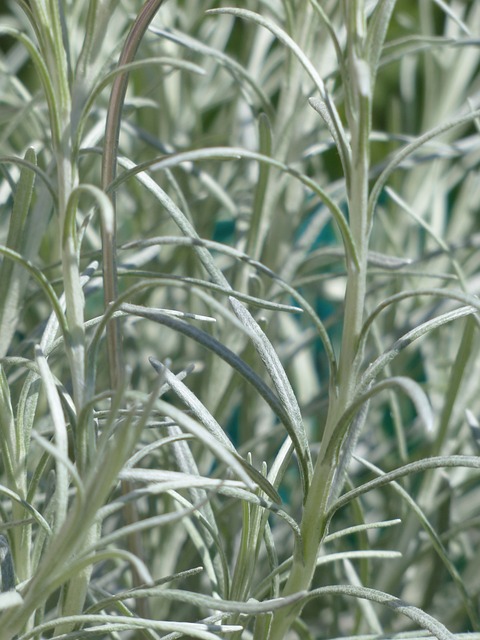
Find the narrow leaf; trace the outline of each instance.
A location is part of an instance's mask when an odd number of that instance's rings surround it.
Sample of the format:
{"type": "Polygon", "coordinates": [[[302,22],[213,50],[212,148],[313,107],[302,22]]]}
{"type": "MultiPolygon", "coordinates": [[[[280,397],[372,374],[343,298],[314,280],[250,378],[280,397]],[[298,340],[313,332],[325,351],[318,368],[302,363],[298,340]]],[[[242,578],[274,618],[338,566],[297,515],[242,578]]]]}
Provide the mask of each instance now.
{"type": "MultiPolygon", "coordinates": [[[[28,280],[28,273],[10,260],[3,259],[0,269],[0,289],[2,293],[0,297],[0,357],[5,356],[18,323],[20,306],[23,300],[23,290],[28,280]]],[[[35,178],[35,172],[25,164],[21,169],[20,177],[15,194],[13,207],[10,220],[6,246],[19,254],[23,254],[26,239],[25,226],[31,202],[35,178]]],[[[26,151],[25,160],[35,166],[36,162],[36,154],[32,148],[26,151]]]]}
{"type": "Polygon", "coordinates": [[[380,195],[383,189],[391,175],[397,168],[401,166],[402,162],[430,140],[456,127],[473,121],[480,116],[480,110],[476,110],[464,115],[460,116],[438,126],[428,131],[395,153],[393,157],[377,179],[371,191],[368,206],[368,213],[369,221],[371,221],[380,195]]]}
{"type": "Polygon", "coordinates": [[[220,425],[206,408],[194,394],[166,367],[154,358],[150,358],[151,365],[158,371],[163,371],[166,381],[179,398],[183,401],[193,414],[218,441],[232,453],[250,476],[253,481],[275,502],[281,503],[281,499],[278,493],[262,474],[240,456],[220,425]]]}
{"type": "Polygon", "coordinates": [[[67,429],[59,395],[55,383],[54,379],[46,360],[39,346],[35,348],[35,356],[46,394],[55,435],[55,444],[58,451],[58,457],[56,461],[56,484],[54,498],[56,504],[54,530],[58,532],[65,520],[67,513],[69,480],[67,468],[69,463],[67,429]]]}
{"type": "MultiPolygon", "coordinates": [[[[269,164],[260,164],[251,217],[248,233],[246,253],[255,260],[259,260],[265,235],[262,231],[262,222],[265,211],[264,210],[265,197],[268,185],[270,170],[269,164]]],[[[266,114],[260,114],[258,122],[259,134],[259,152],[263,155],[270,156],[272,148],[272,136],[271,127],[266,114]]]]}
{"type": "Polygon", "coordinates": [[[429,631],[435,637],[439,640],[455,640],[455,636],[449,632],[447,628],[441,623],[420,609],[392,595],[376,590],[364,587],[348,585],[333,585],[335,586],[322,587],[314,590],[305,597],[305,603],[315,598],[330,595],[340,595],[364,599],[386,606],[392,609],[397,613],[402,614],[423,628],[429,631]]]}
{"type": "Polygon", "coordinates": [[[392,471],[382,475],[356,488],[349,491],[340,497],[330,508],[328,514],[329,520],[335,512],[353,500],[370,491],[387,485],[392,482],[415,473],[418,473],[437,468],[451,468],[462,467],[476,469],[480,469],[480,457],[474,456],[453,455],[451,456],[439,456],[430,458],[426,458],[400,467],[392,471]]]}
{"type": "Polygon", "coordinates": [[[371,73],[372,83],[374,82],[378,68],[381,54],[384,42],[392,14],[397,0],[380,0],[377,4],[371,17],[368,27],[366,42],[367,55],[371,73]]]}
{"type": "Polygon", "coordinates": [[[232,297],[228,300],[237,316],[249,330],[251,338],[275,386],[282,404],[288,417],[288,425],[285,425],[293,442],[299,459],[305,500],[310,484],[313,469],[308,441],[299,406],[290,383],[277,355],[271,346],[266,336],[242,304],[232,297]]]}
{"type": "Polygon", "coordinates": [[[281,421],[289,433],[295,437],[294,432],[291,426],[291,420],[281,401],[275,395],[270,388],[245,362],[229,349],[209,334],[196,327],[194,327],[183,321],[166,315],[158,314],[150,315],[146,312],[137,311],[136,315],[148,318],[160,323],[182,333],[187,336],[192,338],[200,344],[215,353],[234,368],[237,372],[249,382],[270,406],[281,421]]]}
{"type": "Polygon", "coordinates": [[[394,358],[404,349],[418,339],[430,332],[448,323],[463,317],[471,315],[479,311],[474,307],[469,306],[459,308],[441,315],[416,327],[396,341],[392,346],[372,362],[362,377],[360,384],[361,389],[365,389],[394,358]]]}

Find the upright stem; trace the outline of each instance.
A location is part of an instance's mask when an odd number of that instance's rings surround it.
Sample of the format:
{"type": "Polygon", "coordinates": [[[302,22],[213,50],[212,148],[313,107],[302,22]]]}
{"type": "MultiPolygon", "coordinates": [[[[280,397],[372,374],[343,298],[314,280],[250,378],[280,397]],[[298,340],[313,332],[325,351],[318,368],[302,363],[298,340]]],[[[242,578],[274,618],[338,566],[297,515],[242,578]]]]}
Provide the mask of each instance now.
{"type": "MultiPolygon", "coordinates": [[[[71,370],[74,401],[78,414],[84,403],[85,378],[84,355],[84,312],[83,295],[79,280],[79,269],[76,236],[66,224],[70,196],[78,183],[78,178],[75,161],[72,156],[71,131],[71,118],[72,112],[71,91],[66,47],[68,43],[64,41],[59,3],[54,0],[42,3],[32,3],[31,11],[43,55],[49,72],[54,93],[54,99],[49,105],[53,150],[56,162],[58,199],[58,210],[60,233],[60,247],[66,304],[67,325],[69,330],[66,342],[66,350],[71,370]]],[[[75,211],[72,218],[75,222],[75,211]]]]}
{"type": "MultiPolygon", "coordinates": [[[[76,199],[71,197],[78,185],[78,177],[71,141],[72,104],[67,52],[68,44],[64,39],[62,28],[61,4],[56,0],[32,3],[27,12],[37,35],[42,57],[50,77],[51,91],[47,93],[47,97],[51,127],[51,143],[56,162],[59,228],[59,248],[61,257],[65,296],[67,328],[65,345],[70,367],[76,412],[78,416],[85,405],[85,365],[84,312],[83,295],[80,281],[78,247],[76,237],[76,199]]],[[[82,610],[91,572],[89,568],[64,585],[64,598],[59,606],[59,615],[76,614],[82,610]]],[[[43,592],[34,579],[29,581],[25,593],[25,601],[39,599],[43,592]]],[[[5,625],[0,632],[0,637],[13,637],[5,625]]],[[[49,551],[58,546],[58,539],[51,537],[49,551]]],[[[32,622],[27,621],[33,611],[33,607],[25,612],[27,628],[32,622]]],[[[59,483],[54,491],[63,491],[59,483]]],[[[66,625],[63,630],[68,631],[72,626],[66,625]]],[[[17,625],[20,618],[13,615],[17,625]]],[[[23,552],[30,553],[29,547],[23,552]]]]}
{"type": "MultiPolygon", "coordinates": [[[[369,154],[369,143],[371,112],[371,93],[369,69],[364,50],[366,33],[364,0],[344,0],[343,7],[347,28],[348,37],[346,50],[348,78],[344,78],[346,99],[346,110],[351,136],[351,155],[350,180],[347,186],[350,228],[357,252],[358,266],[352,261],[347,261],[347,286],[345,300],[344,322],[337,377],[331,386],[328,415],[320,450],[306,502],[301,524],[302,548],[295,550],[292,568],[282,595],[288,595],[309,588],[315,571],[318,552],[328,527],[327,512],[330,492],[335,476],[336,464],[345,433],[338,430],[338,422],[355,395],[359,367],[362,355],[359,351],[359,338],[363,321],[365,300],[369,233],[367,212],[368,196],[369,154]]],[[[274,615],[271,631],[270,640],[282,640],[300,612],[298,605],[277,611],[274,615]]]]}

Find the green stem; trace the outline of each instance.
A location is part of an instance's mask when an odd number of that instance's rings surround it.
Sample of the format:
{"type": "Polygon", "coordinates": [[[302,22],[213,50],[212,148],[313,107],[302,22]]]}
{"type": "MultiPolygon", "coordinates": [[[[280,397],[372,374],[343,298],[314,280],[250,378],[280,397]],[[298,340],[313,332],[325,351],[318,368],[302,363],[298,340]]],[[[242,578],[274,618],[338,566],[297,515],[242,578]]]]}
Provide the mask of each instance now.
{"type": "MultiPolygon", "coordinates": [[[[368,222],[368,201],[369,145],[371,110],[369,68],[364,58],[363,44],[366,33],[364,0],[346,0],[343,6],[348,33],[347,50],[347,66],[349,78],[347,97],[347,113],[351,134],[351,165],[349,173],[348,190],[350,228],[358,259],[357,264],[347,258],[347,283],[343,332],[337,377],[331,388],[328,416],[301,523],[302,549],[295,550],[292,568],[282,595],[287,595],[310,588],[314,574],[318,552],[329,525],[328,507],[331,488],[335,478],[336,465],[345,434],[345,429],[339,429],[339,420],[355,396],[361,359],[360,337],[364,317],[369,233],[368,222]]],[[[274,613],[270,640],[282,640],[300,612],[297,605],[274,613]]]]}

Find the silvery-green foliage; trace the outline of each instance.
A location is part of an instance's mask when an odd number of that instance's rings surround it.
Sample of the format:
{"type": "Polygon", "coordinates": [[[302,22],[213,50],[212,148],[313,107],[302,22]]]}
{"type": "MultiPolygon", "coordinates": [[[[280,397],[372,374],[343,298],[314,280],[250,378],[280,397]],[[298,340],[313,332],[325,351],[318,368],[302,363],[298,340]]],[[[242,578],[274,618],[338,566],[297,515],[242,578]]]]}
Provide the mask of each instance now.
{"type": "Polygon", "coordinates": [[[480,1],[447,0],[334,0],[216,1],[11,0],[0,6],[0,517],[0,638],[223,638],[273,640],[288,638],[362,638],[479,637],[478,524],[479,235],[480,1]]]}

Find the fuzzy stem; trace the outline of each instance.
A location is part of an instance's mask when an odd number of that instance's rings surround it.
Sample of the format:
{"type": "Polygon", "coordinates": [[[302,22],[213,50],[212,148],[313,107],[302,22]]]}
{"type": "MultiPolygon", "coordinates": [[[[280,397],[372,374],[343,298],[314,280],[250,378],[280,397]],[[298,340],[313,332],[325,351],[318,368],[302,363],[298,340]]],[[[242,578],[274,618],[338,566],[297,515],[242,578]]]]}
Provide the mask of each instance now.
{"type": "MultiPolygon", "coordinates": [[[[308,589],[312,582],[319,548],[328,528],[328,505],[340,450],[345,437],[345,430],[338,430],[338,422],[354,397],[358,380],[358,370],[362,354],[359,348],[359,339],[363,322],[365,301],[369,231],[368,224],[368,197],[369,145],[371,110],[371,94],[369,68],[364,58],[363,45],[366,33],[364,0],[345,0],[343,7],[348,31],[347,52],[347,67],[350,80],[347,94],[347,113],[351,134],[351,163],[348,190],[350,227],[358,258],[358,266],[351,260],[347,261],[347,282],[344,323],[337,378],[331,389],[329,411],[319,454],[316,464],[301,523],[302,549],[295,550],[292,568],[282,595],[287,595],[308,589]]],[[[300,612],[298,605],[275,612],[269,640],[282,640],[300,612]]]]}

